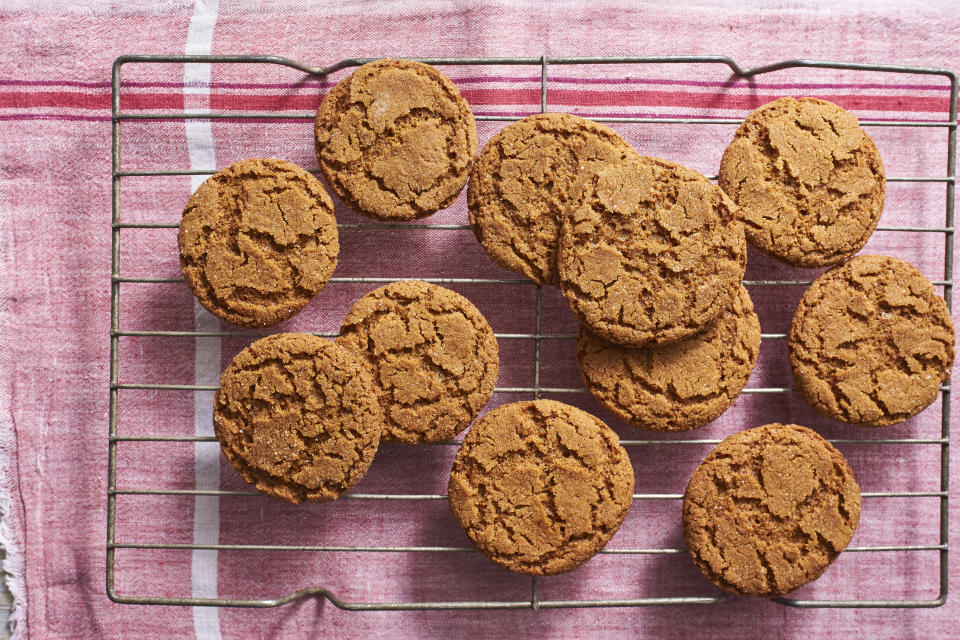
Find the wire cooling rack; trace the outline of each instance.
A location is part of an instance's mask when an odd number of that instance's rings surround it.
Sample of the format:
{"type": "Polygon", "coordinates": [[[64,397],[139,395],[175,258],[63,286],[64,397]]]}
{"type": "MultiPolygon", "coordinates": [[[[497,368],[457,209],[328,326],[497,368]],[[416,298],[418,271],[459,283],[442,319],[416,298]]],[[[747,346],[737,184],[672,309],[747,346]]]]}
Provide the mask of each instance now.
{"type": "MultiPolygon", "coordinates": [[[[270,56],[122,56],[114,62],[112,79],[112,253],[108,503],[106,547],[106,594],[117,603],[145,604],[273,607],[307,596],[319,596],[346,610],[503,609],[711,604],[726,599],[724,595],[638,598],[634,599],[549,600],[539,597],[537,578],[531,578],[529,599],[513,600],[365,602],[348,601],[321,585],[266,599],[191,598],[118,593],[115,584],[118,549],[154,550],[236,550],[326,552],[420,553],[467,552],[472,550],[455,547],[390,547],[151,543],[117,539],[117,495],[257,495],[253,492],[191,489],[127,488],[118,484],[118,443],[215,441],[208,436],[122,435],[118,432],[121,389],[208,391],[217,387],[199,385],[122,383],[120,377],[120,338],[128,336],[198,338],[254,335],[241,332],[122,330],[120,316],[120,296],[125,284],[177,282],[177,278],[131,277],[120,273],[121,236],[149,229],[172,228],[177,224],[125,221],[121,206],[121,181],[132,176],[212,175],[212,170],[121,171],[122,123],[133,120],[149,121],[313,119],[313,114],[265,112],[124,112],[121,108],[121,69],[125,64],[166,65],[196,63],[218,64],[281,65],[318,77],[371,61],[367,59],[347,59],[328,67],[311,67],[286,58],[270,56]]],[[[933,282],[943,287],[945,301],[950,307],[952,290],[958,83],[956,74],[948,70],[916,67],[795,60],[745,70],[729,58],[716,56],[590,58],[558,57],[522,58],[437,58],[420,60],[432,65],[505,65],[534,67],[540,70],[540,111],[548,111],[548,67],[566,65],[651,65],[680,64],[725,65],[737,77],[750,78],[785,69],[802,68],[942,76],[950,82],[949,120],[912,122],[862,119],[865,127],[933,127],[947,130],[946,175],[919,177],[888,176],[888,182],[943,182],[946,192],[943,226],[877,227],[889,232],[929,232],[942,236],[944,256],[943,280],[933,282]]],[[[846,552],[939,552],[939,596],[931,599],[876,600],[805,600],[780,597],[776,602],[797,607],[937,607],[946,601],[948,589],[948,517],[950,385],[941,388],[942,427],[939,438],[832,439],[835,444],[913,444],[939,448],[940,464],[939,491],[864,492],[864,498],[937,498],[939,502],[939,543],[930,545],[892,545],[849,548],[846,552]]],[[[568,337],[542,333],[542,288],[521,280],[427,278],[433,282],[448,284],[484,283],[507,287],[525,283],[536,296],[535,332],[520,334],[498,334],[498,337],[532,342],[533,386],[498,388],[498,392],[538,397],[542,394],[582,393],[584,389],[541,386],[541,343],[549,338],[568,337]]],[[[738,124],[739,119],[653,116],[641,117],[594,117],[603,122],[666,124],[738,124]]],[[[657,445],[714,444],[720,440],[688,439],[671,441],[622,439],[627,448],[657,445]]],[[[621,554],[683,554],[679,548],[621,548],[602,552],[621,554]]],[[[404,498],[443,499],[441,495],[403,496],[383,494],[354,494],[346,497],[377,502],[404,498]]],[[[754,287],[807,285],[808,281],[764,280],[744,282],[754,287]]],[[[635,502],[681,499],[681,494],[635,494],[635,502]]],[[[381,284],[392,278],[333,278],[334,282],[381,284]]],[[[792,388],[745,388],[744,393],[774,394],[792,392],[792,388]]],[[[466,229],[466,225],[398,225],[394,228],[466,229]]],[[[512,121],[520,115],[479,115],[476,120],[512,121]]],[[[784,334],[763,334],[763,340],[784,339],[784,334]]],[[[340,227],[384,226],[373,223],[340,227]]],[[[458,446],[458,440],[445,445],[458,446]]]]}

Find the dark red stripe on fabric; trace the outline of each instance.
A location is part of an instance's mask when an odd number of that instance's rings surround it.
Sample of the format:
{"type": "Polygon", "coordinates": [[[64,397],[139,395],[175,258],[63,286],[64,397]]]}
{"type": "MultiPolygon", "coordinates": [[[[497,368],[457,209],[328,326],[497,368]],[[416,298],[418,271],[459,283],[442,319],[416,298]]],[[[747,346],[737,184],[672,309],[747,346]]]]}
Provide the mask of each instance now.
{"type": "Polygon", "coordinates": [[[85,121],[108,122],[112,120],[112,116],[106,115],[101,116],[91,115],[59,114],[0,114],[0,121],[19,121],[42,120],[69,121],[85,121]]]}
{"type": "Polygon", "coordinates": [[[236,111],[242,110],[261,111],[314,111],[319,107],[322,95],[318,94],[310,95],[262,95],[210,94],[210,105],[213,110],[236,111]]]}
{"type": "MultiPolygon", "coordinates": [[[[76,92],[67,92],[43,91],[41,92],[0,92],[0,108],[17,108],[26,109],[38,107],[60,107],[95,110],[109,110],[111,106],[111,97],[107,94],[96,94],[76,92]]],[[[121,109],[128,110],[175,110],[182,111],[184,107],[184,96],[180,93],[162,93],[146,94],[130,94],[121,96],[121,109]]]]}
{"type": "MultiPolygon", "coordinates": [[[[818,90],[829,89],[878,90],[927,90],[950,91],[949,84],[934,85],[930,84],[864,83],[756,83],[744,78],[735,78],[730,81],[712,81],[678,80],[647,78],[596,78],[590,79],[555,77],[550,77],[549,82],[581,85],[598,84],[635,84],[700,87],[746,89],[803,89],[818,90]]],[[[539,81],[539,78],[530,78],[534,81],[539,81]]]]}
{"type": "MultiPolygon", "coordinates": [[[[84,88],[111,88],[111,82],[87,82],[63,80],[27,80],[5,79],[0,79],[0,86],[26,86],[55,87],[62,86],[84,88]]],[[[121,84],[126,85],[126,83],[121,84]]]]}
{"type": "MultiPolygon", "coordinates": [[[[590,118],[644,118],[677,119],[694,118],[707,121],[715,120],[717,124],[732,126],[733,123],[725,122],[732,116],[698,116],[687,113],[641,112],[634,111],[626,112],[604,112],[592,111],[586,112],[575,106],[569,113],[590,118]]],[[[500,116],[521,118],[541,113],[539,108],[526,110],[510,111],[491,111],[473,110],[474,116],[500,116]]],[[[935,123],[946,123],[949,121],[924,118],[894,118],[870,117],[871,121],[886,122],[935,123]]]]}
{"type": "Polygon", "coordinates": [[[146,93],[142,94],[131,94],[121,95],[121,111],[136,110],[177,111],[182,111],[184,108],[184,95],[180,93],[159,93],[155,94],[146,93]]]}
{"type": "MultiPolygon", "coordinates": [[[[750,95],[636,90],[626,91],[600,91],[561,89],[553,89],[548,92],[548,102],[565,106],[594,107],[680,107],[692,109],[718,109],[750,111],[782,96],[778,95],[750,95]]],[[[881,96],[867,96],[840,94],[821,97],[850,110],[925,112],[949,111],[949,100],[944,97],[904,96],[889,95],[881,96]]],[[[292,111],[316,109],[321,99],[320,95],[262,95],[212,94],[210,99],[213,110],[235,110],[292,111]]],[[[540,89],[466,89],[461,92],[472,106],[540,104],[540,89]]]]}
{"type": "MultiPolygon", "coordinates": [[[[632,111],[628,112],[615,112],[585,111],[581,108],[574,106],[569,113],[587,118],[645,118],[678,119],[695,118],[708,121],[715,120],[719,124],[731,124],[724,121],[736,117],[732,115],[720,116],[710,116],[694,115],[687,113],[639,112],[632,111]]],[[[894,118],[872,117],[868,120],[882,122],[948,123],[948,120],[924,118],[894,118]]],[[[512,113],[506,112],[490,112],[489,115],[519,115],[523,117],[536,113],[540,113],[539,109],[532,111],[512,113]]],[[[474,115],[481,115],[481,112],[474,111],[474,115]]]]}
{"type": "Polygon", "coordinates": [[[55,91],[38,91],[36,92],[0,92],[0,108],[65,107],[97,110],[110,108],[110,95],[75,92],[55,91]]]}

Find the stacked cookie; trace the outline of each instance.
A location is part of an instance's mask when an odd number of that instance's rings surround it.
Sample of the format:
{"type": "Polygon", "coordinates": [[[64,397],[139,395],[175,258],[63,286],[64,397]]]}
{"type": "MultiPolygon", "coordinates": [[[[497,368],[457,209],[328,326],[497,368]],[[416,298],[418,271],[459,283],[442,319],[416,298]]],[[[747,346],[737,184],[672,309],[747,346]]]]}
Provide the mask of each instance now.
{"type": "Polygon", "coordinates": [[[759,350],[760,330],[749,295],[740,283],[746,264],[744,232],[735,206],[721,190],[698,173],[665,159],[642,157],[613,130],[588,120],[567,114],[543,114],[526,118],[506,127],[485,146],[472,170],[468,192],[470,219],[476,237],[493,260],[540,283],[558,286],[581,323],[576,352],[586,386],[605,407],[632,424],[654,430],[681,430],[700,427],[719,416],[736,399],[751,373],[759,350]]]}

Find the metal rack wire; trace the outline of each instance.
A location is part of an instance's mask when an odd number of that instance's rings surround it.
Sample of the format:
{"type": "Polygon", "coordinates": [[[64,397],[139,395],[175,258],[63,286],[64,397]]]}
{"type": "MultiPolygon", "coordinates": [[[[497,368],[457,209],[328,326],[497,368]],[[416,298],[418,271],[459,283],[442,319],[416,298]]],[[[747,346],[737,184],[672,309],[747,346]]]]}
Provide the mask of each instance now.
{"type": "MultiPolygon", "coordinates": [[[[120,294],[124,284],[181,282],[178,278],[129,277],[120,273],[120,235],[146,229],[175,228],[177,224],[124,221],[121,206],[121,180],[135,176],[211,175],[213,170],[122,171],[121,166],[121,126],[124,121],[279,119],[313,119],[313,114],[265,112],[124,112],[121,108],[121,68],[128,63],[150,64],[225,63],[284,66],[320,77],[370,61],[366,59],[347,59],[327,67],[312,67],[285,58],[270,56],[122,56],[114,62],[112,80],[112,242],[109,434],[106,557],[106,585],[108,597],[118,603],[252,607],[274,607],[308,596],[321,596],[342,610],[463,609],[500,609],[643,606],[717,603],[726,599],[723,595],[580,600],[541,600],[536,577],[531,579],[529,599],[514,600],[402,602],[352,602],[319,585],[269,599],[188,598],[121,594],[115,588],[118,549],[163,550],[238,550],[322,552],[437,553],[474,551],[463,547],[210,544],[151,543],[117,540],[117,495],[182,495],[257,496],[257,492],[193,489],[128,488],[118,485],[118,442],[215,442],[213,436],[121,435],[118,430],[120,390],[139,389],[170,391],[215,390],[213,385],[123,383],[120,378],[120,337],[253,337],[265,334],[239,331],[195,331],[123,330],[120,320],[120,294]]],[[[432,65],[526,65],[540,68],[540,111],[548,110],[548,68],[552,65],[683,64],[725,65],[734,75],[745,79],[789,68],[809,68],[942,76],[950,82],[949,119],[936,122],[860,121],[868,127],[933,127],[947,130],[947,160],[945,176],[888,176],[889,182],[939,182],[946,186],[943,226],[879,226],[882,231],[932,233],[942,235],[944,243],[944,278],[933,283],[941,286],[949,308],[952,295],[954,213],[958,91],[957,75],[949,70],[900,66],[794,60],[746,70],[729,58],[716,56],[583,58],[546,56],[538,58],[445,58],[419,59],[432,65]]],[[[831,440],[843,444],[916,444],[940,448],[939,491],[894,491],[863,493],[864,498],[923,497],[939,499],[939,543],[929,545],[893,545],[847,548],[848,552],[937,551],[939,559],[939,597],[932,599],[879,600],[807,600],[780,598],[777,602],[796,607],[934,607],[944,604],[948,590],[948,519],[950,384],[941,387],[942,424],[940,438],[876,438],[831,440]]],[[[499,387],[496,392],[532,396],[583,393],[583,388],[541,386],[541,345],[544,340],[569,339],[574,336],[542,333],[542,288],[522,279],[424,278],[442,284],[525,285],[535,292],[535,331],[531,333],[500,333],[498,339],[525,340],[533,342],[533,385],[528,387],[499,387]]],[[[680,124],[739,124],[739,119],[664,117],[610,117],[593,118],[602,122],[680,124]]],[[[366,494],[354,493],[343,496],[345,500],[381,501],[404,500],[443,500],[444,494],[366,494]]],[[[631,439],[622,441],[626,447],[707,445],[719,442],[713,439],[658,440],[631,439]]],[[[342,228],[469,229],[469,225],[359,223],[338,225],[342,228]]],[[[683,548],[621,548],[602,551],[609,554],[679,554],[683,548]]],[[[743,283],[755,287],[808,285],[810,280],[756,280],[743,283]]],[[[681,493],[635,494],[634,500],[680,500],[681,493]]],[[[333,282],[377,284],[391,282],[393,278],[334,278],[333,282]]],[[[771,394],[793,391],[782,387],[745,388],[744,393],[771,394]]],[[[511,121],[519,116],[479,115],[476,120],[511,121]]],[[[765,333],[763,340],[785,339],[785,334],[765,333]]],[[[440,446],[458,446],[459,439],[440,446]]]]}

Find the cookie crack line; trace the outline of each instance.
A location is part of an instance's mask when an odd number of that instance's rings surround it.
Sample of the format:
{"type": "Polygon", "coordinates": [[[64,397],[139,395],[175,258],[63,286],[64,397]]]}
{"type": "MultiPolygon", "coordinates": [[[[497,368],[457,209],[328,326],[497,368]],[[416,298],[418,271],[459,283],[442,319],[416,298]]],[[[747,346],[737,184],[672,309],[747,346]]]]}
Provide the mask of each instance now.
{"type": "MultiPolygon", "coordinates": [[[[441,340],[432,339],[413,346],[393,349],[386,351],[380,356],[376,356],[368,351],[366,355],[368,361],[378,372],[382,371],[384,364],[392,364],[391,360],[385,363],[384,356],[397,356],[404,355],[415,356],[422,366],[438,374],[447,388],[453,385],[459,387],[459,383],[462,376],[435,361],[429,354],[429,349],[441,340]],[[428,353],[422,353],[425,349],[428,353]]],[[[422,404],[436,404],[436,401],[423,398],[419,398],[412,402],[396,401],[405,406],[412,406],[422,404]]],[[[480,352],[482,336],[478,335],[473,338],[475,350],[480,352]]],[[[440,333],[434,323],[433,327],[434,333],[440,333]]],[[[390,312],[382,312],[376,315],[385,315],[390,312]]],[[[404,317],[405,321],[409,322],[409,317],[404,317]]]]}
{"type": "MultiPolygon", "coordinates": [[[[323,442],[312,443],[295,428],[290,432],[299,440],[302,450],[283,472],[268,469],[249,463],[233,451],[229,457],[234,466],[240,465],[248,474],[259,482],[267,480],[272,484],[296,492],[302,500],[313,494],[324,494],[338,495],[342,490],[341,483],[334,480],[325,480],[318,486],[310,486],[293,478],[305,471],[317,466],[324,458],[332,458],[351,463],[346,471],[347,478],[368,466],[370,461],[360,445],[355,443],[353,451],[356,455],[356,459],[351,461],[334,451],[325,451],[319,456],[311,452],[315,444],[323,444],[323,442]]],[[[328,436],[327,441],[334,437],[328,436]]]]}
{"type": "MultiPolygon", "coordinates": [[[[422,63],[399,59],[395,60],[387,59],[382,59],[359,67],[357,71],[363,70],[364,68],[371,69],[376,66],[391,68],[391,63],[401,63],[393,66],[399,66],[405,70],[410,71],[421,77],[433,82],[443,91],[445,97],[458,106],[462,98],[458,91],[454,92],[450,91],[450,87],[456,87],[453,83],[433,67],[422,63]],[[446,79],[449,83],[449,88],[444,82],[437,82],[437,76],[446,79]],[[433,73],[427,72],[428,69],[433,73]]],[[[356,71],[347,79],[350,80],[356,75],[356,71]]],[[[367,108],[364,104],[364,112],[367,108]]]]}
{"type": "MultiPolygon", "coordinates": [[[[319,456],[312,452],[316,445],[321,445],[335,436],[329,436],[325,441],[313,443],[297,429],[293,429],[289,432],[299,441],[302,449],[292,461],[282,470],[270,469],[248,462],[242,454],[249,454],[249,447],[238,449],[234,446],[225,447],[224,452],[233,466],[238,468],[241,476],[254,479],[256,484],[266,481],[274,487],[291,491],[297,494],[302,501],[313,495],[326,495],[337,496],[343,489],[342,482],[331,479],[324,480],[318,485],[312,486],[294,479],[303,472],[318,466],[324,458],[332,458],[350,463],[345,472],[347,480],[365,469],[373,459],[361,447],[362,440],[353,444],[353,452],[357,457],[352,461],[334,451],[325,451],[319,456]]],[[[251,429],[243,429],[244,435],[251,429]]],[[[245,437],[244,442],[252,444],[245,437]]]]}
{"type": "MultiPolygon", "coordinates": [[[[358,443],[364,440],[364,436],[354,429],[346,429],[340,433],[319,431],[316,436],[306,436],[298,426],[287,431],[299,441],[302,451],[283,473],[268,470],[243,462],[260,474],[265,473],[280,480],[295,476],[305,469],[317,465],[317,456],[313,450],[319,447],[322,451],[321,457],[333,457],[350,463],[350,471],[363,464],[365,456],[363,449],[358,443]],[[353,441],[355,460],[351,461],[338,452],[325,450],[322,446],[343,436],[348,435],[353,441]]],[[[288,394],[268,401],[253,397],[256,384],[252,384],[249,389],[249,397],[244,401],[247,406],[255,405],[269,413],[275,412],[278,405],[285,405],[290,403],[281,402],[282,398],[290,399],[294,405],[302,405],[306,397],[295,394],[288,394]]],[[[228,405],[220,408],[220,413],[238,427],[228,435],[232,436],[242,434],[241,440],[252,446],[253,428],[246,425],[248,416],[231,410],[228,405]]],[[[325,488],[334,488],[337,484],[331,481],[324,483],[325,488]]],[[[343,406],[336,406],[331,411],[343,411],[343,406]]]]}
{"type": "MultiPolygon", "coordinates": [[[[406,115],[402,116],[389,127],[389,131],[379,135],[369,148],[372,154],[368,157],[361,158],[359,162],[341,165],[342,168],[351,168],[353,173],[363,173],[379,181],[381,188],[392,192],[400,201],[405,198],[393,188],[383,183],[382,179],[370,165],[375,160],[381,159],[385,152],[403,146],[396,141],[396,137],[401,134],[397,131],[392,131],[406,125],[442,120],[435,113],[428,117],[422,117],[421,109],[413,109],[406,115]]],[[[458,167],[453,162],[449,163],[443,174],[439,176],[434,183],[421,189],[416,189],[408,181],[407,186],[418,196],[442,187],[441,178],[456,178],[465,168],[470,166],[469,159],[462,166],[458,167]]],[[[456,140],[456,133],[453,126],[446,123],[442,128],[446,132],[445,143],[448,159],[455,161],[459,154],[454,146],[456,140]]]]}
{"type": "MultiPolygon", "coordinates": [[[[471,220],[471,225],[478,240],[494,261],[508,269],[521,272],[537,282],[546,283],[550,281],[550,269],[556,270],[556,245],[538,247],[536,242],[529,242],[518,234],[511,234],[506,238],[510,251],[509,259],[504,257],[490,245],[496,240],[499,244],[503,244],[503,234],[489,232],[490,227],[483,225],[484,219],[471,220]],[[543,248],[547,264],[542,266],[537,248],[543,248]],[[510,258],[522,262],[522,267],[518,269],[516,265],[512,264],[510,258]],[[548,255],[553,255],[552,261],[548,255]]],[[[512,202],[498,193],[498,204],[507,213],[506,217],[514,228],[522,228],[525,219],[524,212],[512,202]]],[[[559,216],[552,203],[548,201],[549,215],[559,216]]],[[[494,213],[482,217],[499,217],[494,213]]],[[[499,182],[499,176],[495,175],[494,180],[499,182]]]]}
{"type": "Polygon", "coordinates": [[[767,558],[764,552],[761,551],[756,554],[762,567],[768,584],[772,586],[773,591],[778,591],[777,584],[776,575],[767,558]]]}
{"type": "MultiPolygon", "coordinates": [[[[513,560],[515,564],[521,565],[527,568],[542,568],[543,565],[578,554],[569,548],[581,542],[595,542],[597,529],[604,534],[613,535],[619,525],[613,526],[603,523],[596,525],[594,515],[600,503],[591,503],[591,523],[594,530],[576,534],[567,533],[567,528],[562,518],[558,516],[550,519],[549,528],[558,532],[561,541],[547,550],[537,552],[535,559],[527,559],[532,554],[522,551],[503,551],[485,543],[477,543],[502,560],[513,560]]],[[[515,524],[511,520],[512,509],[492,505],[492,509],[486,513],[489,515],[471,528],[472,533],[493,527],[501,527],[513,538],[520,538],[532,548],[538,548],[537,544],[515,524]]],[[[555,479],[551,477],[542,494],[546,499],[546,506],[554,515],[558,513],[553,492],[558,486],[555,479]]],[[[479,491],[496,492],[485,484],[480,484],[476,487],[479,491]]]]}

